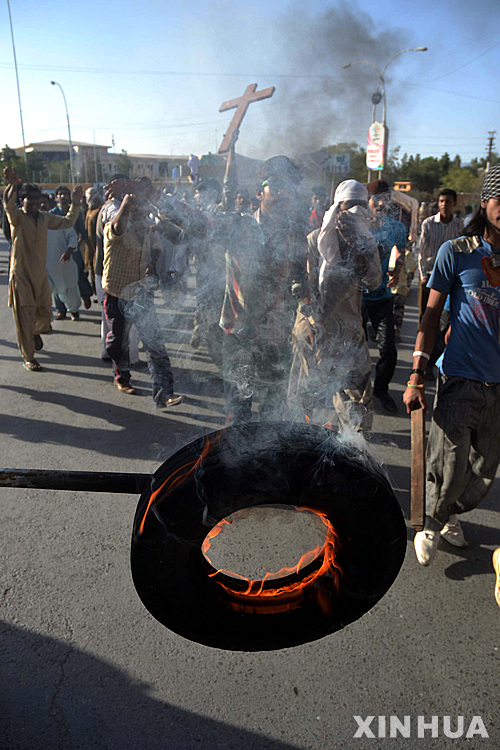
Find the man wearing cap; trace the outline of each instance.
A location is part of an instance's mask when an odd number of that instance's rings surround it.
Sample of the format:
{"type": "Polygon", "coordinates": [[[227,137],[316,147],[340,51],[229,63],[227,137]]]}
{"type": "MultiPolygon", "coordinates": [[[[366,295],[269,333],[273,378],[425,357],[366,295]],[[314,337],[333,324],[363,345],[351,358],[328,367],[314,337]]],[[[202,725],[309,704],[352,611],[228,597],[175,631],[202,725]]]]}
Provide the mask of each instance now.
{"type": "Polygon", "coordinates": [[[365,331],[369,320],[374,328],[379,352],[379,359],[376,365],[374,388],[374,395],[379,401],[384,410],[393,413],[398,411],[397,405],[388,391],[395,370],[397,358],[394,317],[392,287],[397,286],[400,270],[404,261],[407,236],[404,224],[388,216],[391,200],[391,189],[387,182],[375,179],[366,186],[369,194],[369,205],[372,215],[372,232],[378,244],[383,277],[381,285],[375,290],[365,290],[363,297],[363,312],[365,331]],[[393,248],[395,248],[395,267],[389,270],[389,264],[393,248]]]}
{"type": "MultiPolygon", "coordinates": [[[[497,437],[500,420],[500,354],[499,331],[500,283],[500,164],[491,168],[485,178],[479,207],[466,228],[466,236],[445,242],[439,250],[433,272],[428,283],[429,300],[417,334],[412,369],[404,396],[407,412],[421,407],[427,412],[424,371],[435,341],[442,309],[448,295],[450,299],[451,331],[447,346],[437,363],[440,372],[427,448],[427,469],[426,482],[427,512],[424,530],[415,534],[414,545],[419,564],[426,566],[430,564],[436,553],[440,537],[458,547],[468,546],[457,516],[473,509],[482,502],[492,485],[500,460],[500,442],[497,437]]],[[[500,558],[497,554],[493,561],[498,569],[500,558]]]]}

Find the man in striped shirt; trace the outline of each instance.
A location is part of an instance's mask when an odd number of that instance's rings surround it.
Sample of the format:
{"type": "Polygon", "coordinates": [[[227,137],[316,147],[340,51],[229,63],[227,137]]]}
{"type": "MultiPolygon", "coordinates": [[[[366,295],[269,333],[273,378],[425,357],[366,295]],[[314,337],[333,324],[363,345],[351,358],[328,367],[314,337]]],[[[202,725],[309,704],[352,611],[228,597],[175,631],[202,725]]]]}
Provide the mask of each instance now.
{"type": "Polygon", "coordinates": [[[463,222],[453,214],[457,201],[457,195],[454,190],[446,188],[440,191],[438,198],[438,213],[423,220],[419,242],[419,249],[418,264],[420,276],[419,304],[421,317],[425,310],[429,295],[427,284],[433,269],[438,250],[444,242],[454,239],[462,235],[463,231],[463,222]]]}

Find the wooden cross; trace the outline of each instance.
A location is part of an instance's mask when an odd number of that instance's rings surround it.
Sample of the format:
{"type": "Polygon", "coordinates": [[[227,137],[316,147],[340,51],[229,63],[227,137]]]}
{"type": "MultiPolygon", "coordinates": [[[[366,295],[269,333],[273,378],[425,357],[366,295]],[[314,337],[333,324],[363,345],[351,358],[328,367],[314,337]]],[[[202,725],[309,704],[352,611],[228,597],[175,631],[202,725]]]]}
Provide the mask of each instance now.
{"type": "Polygon", "coordinates": [[[223,112],[232,109],[237,109],[226,132],[217,153],[225,153],[231,149],[233,134],[239,129],[250,103],[272,97],[276,87],[270,87],[257,92],[257,83],[247,85],[243,96],[222,103],[218,112],[223,112]]]}

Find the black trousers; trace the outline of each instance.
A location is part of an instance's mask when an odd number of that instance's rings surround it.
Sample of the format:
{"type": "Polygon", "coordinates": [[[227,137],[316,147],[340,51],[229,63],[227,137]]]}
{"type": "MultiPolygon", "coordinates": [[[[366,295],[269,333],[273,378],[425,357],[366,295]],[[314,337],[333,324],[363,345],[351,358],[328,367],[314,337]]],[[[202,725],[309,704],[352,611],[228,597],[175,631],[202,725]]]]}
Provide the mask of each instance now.
{"type": "Polygon", "coordinates": [[[255,394],[259,403],[259,421],[282,421],[286,412],[287,392],[291,363],[291,348],[287,339],[273,342],[246,338],[231,334],[223,334],[223,372],[226,400],[226,408],[232,424],[247,423],[252,420],[252,402],[255,394]]]}
{"type": "Polygon", "coordinates": [[[395,333],[393,303],[393,295],[379,300],[363,299],[363,325],[366,333],[367,322],[370,321],[376,334],[376,340],[379,351],[379,359],[376,365],[376,371],[374,385],[374,396],[387,391],[395,370],[397,358],[397,352],[395,342],[395,333]]]}

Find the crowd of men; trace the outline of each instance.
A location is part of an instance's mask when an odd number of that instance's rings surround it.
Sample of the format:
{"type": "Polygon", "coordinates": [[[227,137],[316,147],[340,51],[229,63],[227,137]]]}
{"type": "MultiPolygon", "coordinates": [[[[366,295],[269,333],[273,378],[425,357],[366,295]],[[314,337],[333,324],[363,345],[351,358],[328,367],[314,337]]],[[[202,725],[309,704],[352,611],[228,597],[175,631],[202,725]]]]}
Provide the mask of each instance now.
{"type": "MultiPolygon", "coordinates": [[[[406,226],[391,216],[391,186],[379,179],[365,185],[350,179],[337,186],[332,205],[323,186],[315,187],[308,211],[299,200],[300,168],[286,156],[273,157],[262,165],[255,199],[238,187],[233,147],[229,153],[223,186],[210,178],[196,184],[193,196],[188,190],[154,191],[149,180],[115,175],[104,191],[90,187],[82,210],[83,190],[59,186],[53,209],[36,185],[22,185],[14,169],[5,168],[4,206],[11,243],[9,295],[24,367],[33,372],[43,369],[35,358],[53,318],[78,320],[81,303],[88,309],[94,292],[102,306],[102,358],[111,361],[115,386],[126,395],[135,393],[130,373],[141,340],[145,351],[155,405],[163,409],[180,404],[155,305],[155,289],[173,290],[193,263],[196,280],[196,309],[191,347],[205,345],[223,377],[228,418],[231,423],[251,422],[254,397],[260,420],[310,420],[315,409],[330,401],[337,413],[339,428],[371,433],[374,399],[383,410],[395,414],[399,409],[389,391],[395,368],[405,298],[415,269],[406,226]],[[377,341],[378,354],[373,385],[367,336],[377,341]]],[[[457,516],[477,506],[490,488],[499,463],[500,371],[499,316],[500,286],[500,169],[497,165],[486,174],[481,202],[465,229],[455,214],[457,195],[450,189],[440,191],[436,212],[422,221],[418,249],[420,324],[404,402],[408,410],[427,407],[423,388],[438,364],[438,388],[428,446],[427,494],[430,500],[425,529],[414,537],[418,562],[429,565],[441,538],[459,547],[467,544],[457,516]]],[[[497,599],[500,606],[500,553],[496,551],[497,599]]]]}

